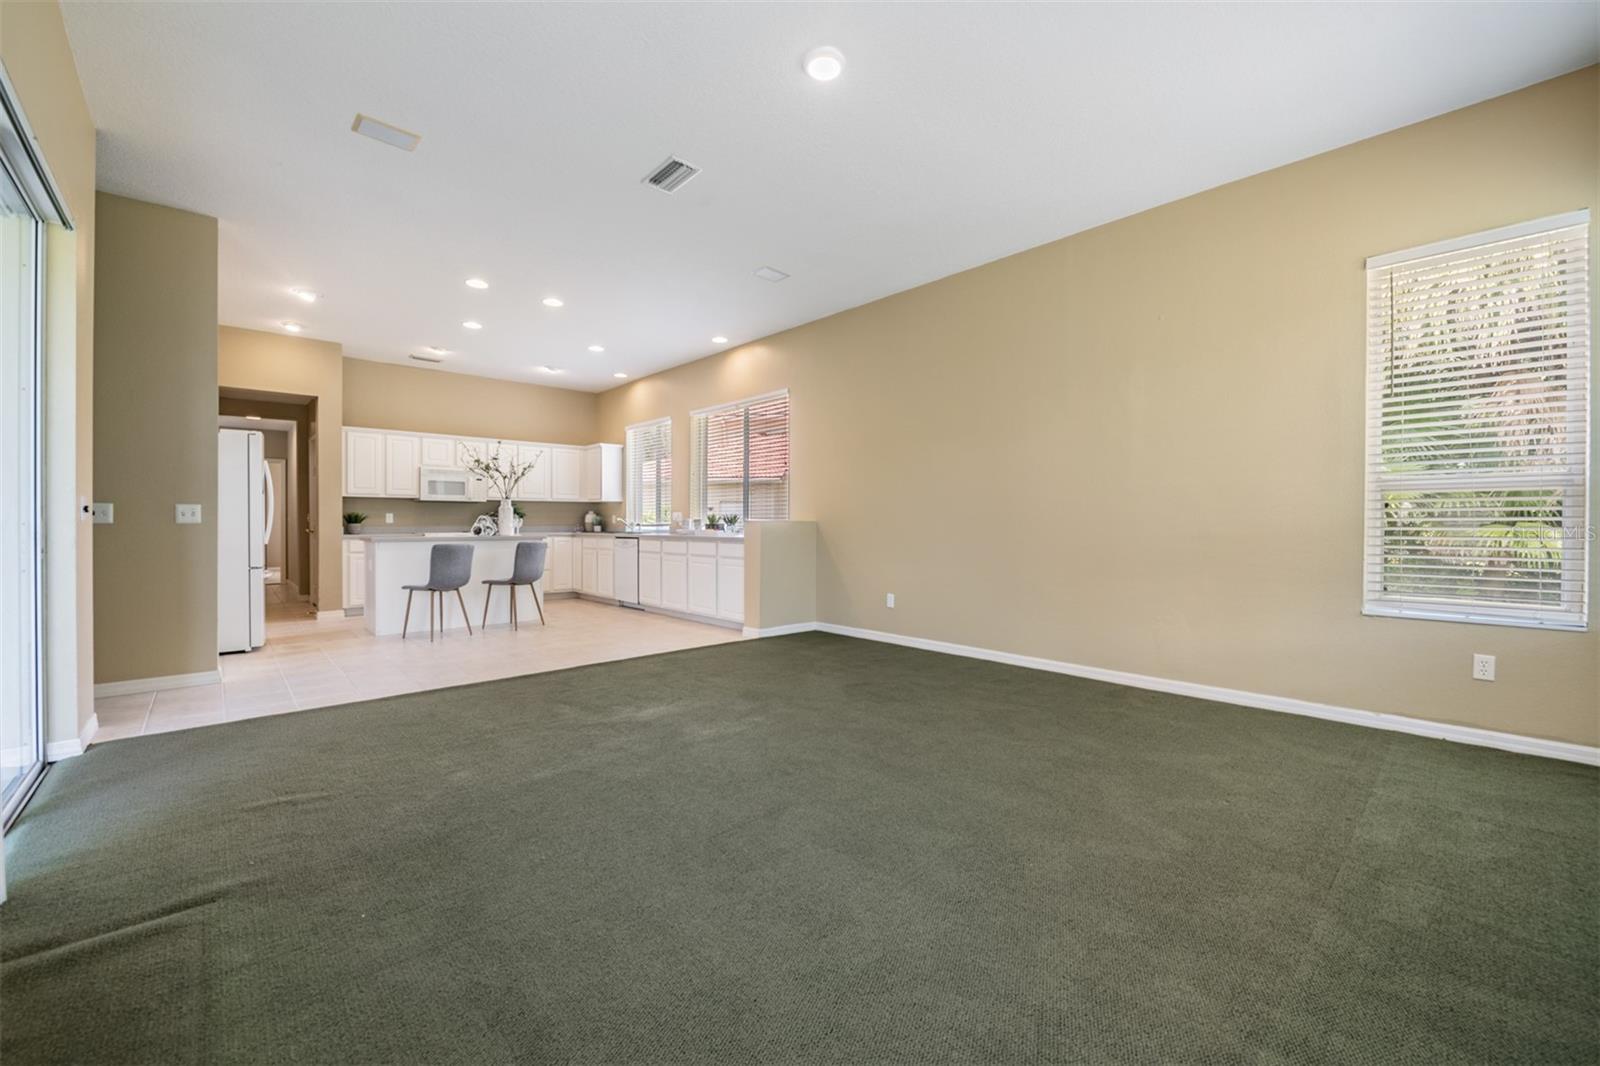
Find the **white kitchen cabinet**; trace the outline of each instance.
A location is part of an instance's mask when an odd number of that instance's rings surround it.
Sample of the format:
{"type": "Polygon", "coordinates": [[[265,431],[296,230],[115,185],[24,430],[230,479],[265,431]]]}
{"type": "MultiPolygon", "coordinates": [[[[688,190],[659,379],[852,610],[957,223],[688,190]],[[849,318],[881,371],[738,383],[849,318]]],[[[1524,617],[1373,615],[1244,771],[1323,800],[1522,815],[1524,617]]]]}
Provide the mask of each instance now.
{"type": "Polygon", "coordinates": [[[546,575],[544,579],[544,587],[549,591],[574,591],[573,556],[574,538],[567,536],[554,536],[547,538],[548,547],[546,562],[546,575]]]}
{"type": "Polygon", "coordinates": [[[694,542],[688,544],[688,601],[687,610],[691,613],[712,616],[717,614],[717,547],[716,543],[694,542]]]}
{"type": "Polygon", "coordinates": [[[524,501],[547,501],[552,499],[552,450],[549,446],[534,444],[517,444],[515,458],[518,464],[533,464],[532,469],[518,482],[513,494],[514,499],[524,501]]]}
{"type": "Polygon", "coordinates": [[[717,617],[731,621],[742,622],[744,615],[744,545],[740,543],[723,543],[717,545],[717,571],[716,584],[717,617]]]}
{"type": "Polygon", "coordinates": [[[344,464],[343,495],[357,497],[380,497],[385,494],[384,461],[385,435],[380,431],[347,428],[343,432],[344,464]]]}
{"type": "Polygon", "coordinates": [[[552,483],[551,499],[558,500],[576,501],[581,499],[581,474],[583,450],[577,447],[557,445],[551,447],[552,483]]]}
{"type": "Polygon", "coordinates": [[[686,611],[688,603],[688,568],[687,541],[664,541],[662,545],[661,568],[661,589],[660,606],[669,610],[686,611]]]}
{"type": "Polygon", "coordinates": [[[456,443],[454,438],[435,436],[422,436],[420,440],[420,466],[451,469],[457,465],[456,443]]]}
{"type": "Polygon", "coordinates": [[[420,439],[415,435],[389,433],[384,435],[385,470],[384,481],[385,496],[415,499],[419,496],[420,439]]]}
{"type": "Polygon", "coordinates": [[[586,502],[620,502],[623,497],[623,465],[622,446],[613,444],[594,444],[583,449],[583,457],[580,490],[582,500],[586,502]]]}
{"type": "Polygon", "coordinates": [[[343,542],[342,563],[343,607],[348,608],[364,606],[366,575],[365,566],[366,542],[359,540],[347,540],[343,542]]]}
{"type": "Polygon", "coordinates": [[[639,544],[639,601],[642,606],[661,606],[662,583],[662,561],[661,542],[641,537],[639,544]]]}
{"type": "Polygon", "coordinates": [[[615,598],[615,556],[614,541],[609,537],[604,538],[590,538],[598,541],[597,558],[596,594],[604,598],[615,598]]]}
{"type": "Polygon", "coordinates": [[[598,584],[598,546],[589,538],[581,537],[577,539],[579,545],[580,567],[579,589],[581,593],[592,595],[597,594],[598,584]]]}

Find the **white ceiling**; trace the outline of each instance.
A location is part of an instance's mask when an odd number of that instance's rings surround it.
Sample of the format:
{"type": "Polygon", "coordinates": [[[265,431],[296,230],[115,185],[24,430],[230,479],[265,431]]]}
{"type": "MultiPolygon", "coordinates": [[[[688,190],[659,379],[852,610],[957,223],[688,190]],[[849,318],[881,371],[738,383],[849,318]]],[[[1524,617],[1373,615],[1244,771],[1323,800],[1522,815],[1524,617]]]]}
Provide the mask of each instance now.
{"type": "Polygon", "coordinates": [[[292,319],[356,357],[401,362],[426,344],[454,349],[445,369],[592,390],[711,353],[716,333],[740,344],[1183,196],[1595,63],[1599,50],[1596,3],[1162,4],[349,4],[73,2],[63,8],[96,126],[101,189],[214,215],[221,221],[220,312],[223,323],[271,330],[292,319]],[[358,111],[422,134],[411,155],[349,132],[358,111]],[[639,182],[671,152],[704,172],[670,197],[639,182]],[[822,43],[841,48],[848,64],[839,81],[817,84],[800,71],[801,56],[822,43]],[[793,276],[775,285],[752,274],[769,263],[793,276]],[[286,294],[297,285],[325,295],[310,307],[286,294]],[[492,282],[482,293],[462,285],[473,274],[492,282]],[[540,306],[550,293],[567,301],[560,311],[540,306]]]}

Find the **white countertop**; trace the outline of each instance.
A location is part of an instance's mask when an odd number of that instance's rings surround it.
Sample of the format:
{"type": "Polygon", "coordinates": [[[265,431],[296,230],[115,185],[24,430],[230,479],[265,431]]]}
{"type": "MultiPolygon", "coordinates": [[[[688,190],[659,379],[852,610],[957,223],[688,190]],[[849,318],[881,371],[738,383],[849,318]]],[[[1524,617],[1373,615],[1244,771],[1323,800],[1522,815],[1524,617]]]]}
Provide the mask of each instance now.
{"type": "Polygon", "coordinates": [[[477,536],[461,532],[431,532],[427,531],[344,534],[343,540],[375,542],[427,542],[450,543],[454,542],[477,543],[510,542],[522,540],[540,540],[555,536],[598,537],[631,537],[657,539],[740,541],[744,539],[743,533],[727,533],[711,531],[677,533],[652,531],[626,532],[621,531],[600,533],[560,530],[545,530],[519,533],[509,536],[477,536]]]}

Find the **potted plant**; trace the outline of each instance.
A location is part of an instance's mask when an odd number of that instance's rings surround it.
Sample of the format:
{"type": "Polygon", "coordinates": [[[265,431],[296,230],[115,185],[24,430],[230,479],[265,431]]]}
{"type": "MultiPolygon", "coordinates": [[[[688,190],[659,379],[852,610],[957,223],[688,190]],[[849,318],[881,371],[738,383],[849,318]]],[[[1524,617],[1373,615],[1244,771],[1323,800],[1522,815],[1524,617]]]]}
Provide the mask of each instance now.
{"type": "Polygon", "coordinates": [[[737,514],[722,515],[723,530],[730,533],[734,532],[741,521],[741,516],[737,514]]]}
{"type": "Polygon", "coordinates": [[[364,513],[354,511],[344,513],[343,518],[345,534],[358,534],[362,532],[362,525],[369,516],[364,513]]]}
{"type": "Polygon", "coordinates": [[[500,497],[497,519],[498,535],[510,536],[516,533],[515,510],[512,497],[521,480],[536,467],[538,455],[533,462],[520,463],[509,457],[503,458],[496,443],[494,453],[484,456],[475,449],[469,449],[466,463],[468,470],[486,480],[494,494],[500,497]]]}

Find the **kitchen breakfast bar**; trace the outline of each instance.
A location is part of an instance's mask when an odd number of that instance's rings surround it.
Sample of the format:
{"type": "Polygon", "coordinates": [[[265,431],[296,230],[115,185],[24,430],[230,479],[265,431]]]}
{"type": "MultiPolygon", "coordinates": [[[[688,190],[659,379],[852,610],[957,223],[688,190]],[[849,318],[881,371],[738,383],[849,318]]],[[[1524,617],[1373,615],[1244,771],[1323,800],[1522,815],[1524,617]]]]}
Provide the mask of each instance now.
{"type": "MultiPolygon", "coordinates": [[[[365,597],[364,614],[366,631],[380,636],[401,634],[408,595],[402,586],[427,584],[432,546],[444,543],[461,543],[473,546],[471,578],[460,591],[474,628],[484,619],[484,600],[490,589],[482,581],[510,577],[516,548],[520,542],[545,540],[545,533],[512,536],[474,536],[470,534],[364,534],[365,597]]],[[[529,598],[530,592],[525,586],[508,593],[504,587],[494,589],[488,614],[488,625],[509,624],[511,595],[519,596],[518,620],[538,624],[539,612],[529,598]]],[[[410,635],[427,635],[429,594],[417,593],[411,606],[410,635]]],[[[461,607],[454,593],[445,594],[444,629],[465,628],[461,607]]],[[[543,600],[542,580],[536,594],[543,600]]]]}

